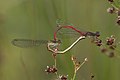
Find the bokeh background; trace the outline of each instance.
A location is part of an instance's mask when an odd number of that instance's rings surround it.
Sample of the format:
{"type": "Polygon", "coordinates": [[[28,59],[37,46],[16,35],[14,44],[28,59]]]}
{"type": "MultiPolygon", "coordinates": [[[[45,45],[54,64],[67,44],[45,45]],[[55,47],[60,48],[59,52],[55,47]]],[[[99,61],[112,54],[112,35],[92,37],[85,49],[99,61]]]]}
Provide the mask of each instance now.
{"type": "MultiPolygon", "coordinates": [[[[35,39],[39,39],[48,40],[53,39],[53,31],[55,30],[56,24],[56,20],[60,18],[70,22],[71,23],[85,30],[96,31],[100,31],[102,40],[103,39],[107,39],[105,38],[111,35],[115,35],[116,36],[118,41],[120,40],[120,30],[119,26],[115,24],[116,16],[114,15],[109,14],[105,11],[110,6],[107,0],[0,0],[0,80],[55,80],[56,77],[55,74],[49,74],[49,75],[45,73],[46,66],[51,66],[54,64],[51,52],[47,51],[46,46],[46,45],[30,48],[20,48],[15,46],[11,44],[11,41],[16,38],[35,39]]],[[[85,57],[87,57],[89,61],[78,71],[76,80],[90,80],[91,73],[95,76],[94,80],[120,80],[120,65],[119,58],[110,58],[100,52],[99,48],[97,47],[93,44],[91,44],[89,40],[85,40],[80,42],[71,50],[64,55],[61,55],[57,56],[57,66],[59,70],[59,74],[69,75],[68,76],[68,80],[72,77],[73,73],[73,64],[71,60],[71,55],[73,55],[77,56],[78,60],[82,62],[83,61],[85,57]]],[[[65,45],[64,43],[63,47],[68,46],[69,43],[71,43],[71,39],[70,38],[64,39],[63,37],[63,40],[65,40],[65,45]]],[[[120,53],[116,51],[116,55],[120,55],[120,53]]],[[[119,49],[120,48],[118,45],[117,49],[119,49]]]]}

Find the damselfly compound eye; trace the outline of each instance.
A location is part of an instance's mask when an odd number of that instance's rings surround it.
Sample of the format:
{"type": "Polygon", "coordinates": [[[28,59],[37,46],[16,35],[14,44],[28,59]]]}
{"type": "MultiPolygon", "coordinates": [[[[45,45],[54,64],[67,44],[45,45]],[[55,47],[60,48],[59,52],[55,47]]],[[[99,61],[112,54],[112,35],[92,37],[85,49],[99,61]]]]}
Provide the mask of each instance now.
{"type": "Polygon", "coordinates": [[[96,33],[96,37],[99,37],[100,36],[100,32],[98,31],[96,31],[95,35],[96,33]]]}

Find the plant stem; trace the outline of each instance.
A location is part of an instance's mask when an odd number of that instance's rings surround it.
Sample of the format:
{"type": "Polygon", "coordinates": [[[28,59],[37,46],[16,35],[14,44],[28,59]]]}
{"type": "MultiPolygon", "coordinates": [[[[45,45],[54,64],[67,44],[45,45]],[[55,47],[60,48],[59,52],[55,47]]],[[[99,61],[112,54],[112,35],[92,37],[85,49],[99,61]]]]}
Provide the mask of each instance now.
{"type": "Polygon", "coordinates": [[[114,2],[115,3],[111,3],[111,6],[118,10],[119,10],[119,6],[114,2]]]}
{"type": "Polygon", "coordinates": [[[55,57],[54,62],[55,68],[56,66],[56,59],[55,57]]]}
{"type": "Polygon", "coordinates": [[[71,80],[75,80],[76,76],[76,72],[77,72],[75,69],[73,77],[71,80]]]}

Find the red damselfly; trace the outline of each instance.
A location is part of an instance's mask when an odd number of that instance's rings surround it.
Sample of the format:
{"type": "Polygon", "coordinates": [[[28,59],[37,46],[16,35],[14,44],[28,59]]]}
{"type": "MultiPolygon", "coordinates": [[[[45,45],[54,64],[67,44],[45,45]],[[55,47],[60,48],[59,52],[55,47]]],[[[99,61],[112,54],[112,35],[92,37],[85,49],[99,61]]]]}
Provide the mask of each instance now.
{"type": "Polygon", "coordinates": [[[66,35],[64,36],[69,35],[76,36],[77,34],[78,37],[83,36],[88,37],[86,36],[97,37],[100,35],[99,32],[92,32],[88,31],[84,32],[83,30],[83,32],[79,29],[75,28],[73,25],[60,23],[57,22],[57,28],[55,32],[54,33],[54,40],[49,40],[51,41],[45,40],[39,40],[25,39],[13,39],[12,42],[13,45],[19,47],[24,48],[36,46],[40,46],[42,44],[47,44],[48,42],[51,43],[52,47],[54,47],[59,46],[57,45],[61,43],[61,40],[57,40],[60,39],[61,35],[66,35]]]}

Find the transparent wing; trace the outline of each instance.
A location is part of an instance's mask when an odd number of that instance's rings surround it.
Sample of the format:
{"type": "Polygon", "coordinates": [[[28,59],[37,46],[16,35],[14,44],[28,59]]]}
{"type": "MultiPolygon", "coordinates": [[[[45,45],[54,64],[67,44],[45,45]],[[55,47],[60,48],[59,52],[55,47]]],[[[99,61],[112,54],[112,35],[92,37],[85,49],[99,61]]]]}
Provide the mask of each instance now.
{"type": "MultiPolygon", "coordinates": [[[[65,39],[70,38],[74,38],[80,36],[80,34],[72,29],[68,28],[64,28],[60,30],[59,29],[57,36],[59,38],[67,38],[65,39]]],[[[75,27],[75,25],[74,25],[69,22],[67,22],[61,19],[57,19],[56,21],[56,25],[57,23],[58,27],[61,26],[71,26],[75,27]]],[[[83,30],[77,27],[77,29],[79,29],[83,31],[83,30]]]]}
{"type": "Polygon", "coordinates": [[[57,37],[60,38],[75,38],[80,36],[80,34],[75,31],[71,30],[73,29],[69,29],[63,28],[65,29],[61,29],[57,34],[57,37]]]}
{"type": "Polygon", "coordinates": [[[47,44],[48,41],[46,40],[39,40],[25,39],[13,39],[11,42],[13,45],[18,47],[25,48],[37,46],[40,46],[42,44],[47,44]]]}

